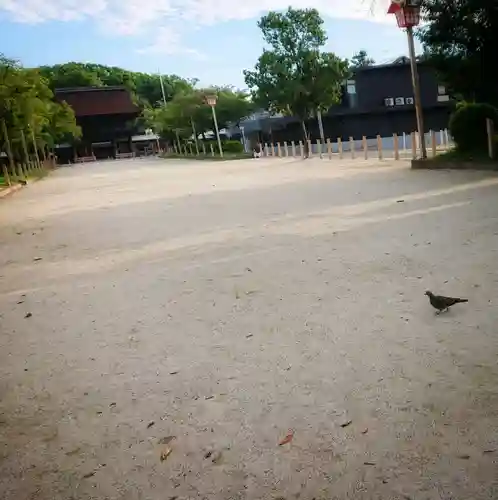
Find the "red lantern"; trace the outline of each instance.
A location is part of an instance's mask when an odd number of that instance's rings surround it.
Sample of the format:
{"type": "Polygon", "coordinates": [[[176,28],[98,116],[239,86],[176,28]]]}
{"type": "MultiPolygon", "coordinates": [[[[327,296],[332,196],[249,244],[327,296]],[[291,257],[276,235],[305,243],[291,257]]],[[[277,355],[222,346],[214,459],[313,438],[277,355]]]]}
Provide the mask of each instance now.
{"type": "Polygon", "coordinates": [[[401,28],[411,28],[418,25],[420,22],[420,0],[393,0],[388,10],[388,14],[395,14],[398,26],[401,28]]]}

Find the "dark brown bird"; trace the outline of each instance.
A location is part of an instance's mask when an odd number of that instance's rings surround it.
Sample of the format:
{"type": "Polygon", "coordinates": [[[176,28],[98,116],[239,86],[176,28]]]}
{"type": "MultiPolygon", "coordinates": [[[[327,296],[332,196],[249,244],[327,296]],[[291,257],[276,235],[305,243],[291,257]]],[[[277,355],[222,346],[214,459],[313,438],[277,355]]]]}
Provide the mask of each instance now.
{"type": "Polygon", "coordinates": [[[464,303],[468,302],[468,299],[457,298],[447,297],[439,295],[435,295],[430,291],[426,291],[425,294],[429,297],[430,303],[437,310],[437,314],[447,310],[452,306],[458,303],[464,303]]]}

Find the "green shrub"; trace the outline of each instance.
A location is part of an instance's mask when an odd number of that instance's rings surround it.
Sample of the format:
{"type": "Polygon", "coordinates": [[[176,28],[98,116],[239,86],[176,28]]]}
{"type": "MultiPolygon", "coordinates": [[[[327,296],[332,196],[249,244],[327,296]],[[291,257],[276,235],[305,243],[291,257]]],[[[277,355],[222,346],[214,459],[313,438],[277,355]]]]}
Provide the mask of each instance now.
{"type": "MultiPolygon", "coordinates": [[[[223,152],[228,153],[243,153],[244,151],[243,145],[239,141],[235,140],[226,140],[222,142],[222,146],[223,152]]],[[[206,152],[210,155],[210,144],[212,145],[214,150],[215,154],[219,154],[219,147],[217,141],[205,141],[206,152]]]]}
{"type": "Polygon", "coordinates": [[[489,104],[483,103],[465,103],[457,107],[457,108],[450,118],[449,125],[450,132],[455,142],[458,149],[462,151],[482,151],[486,149],[488,140],[487,136],[486,121],[487,118],[491,119],[497,127],[498,125],[498,110],[489,104]]]}
{"type": "Polygon", "coordinates": [[[222,143],[222,148],[224,152],[231,153],[240,153],[244,152],[244,149],[242,143],[236,140],[227,140],[222,143]]]}

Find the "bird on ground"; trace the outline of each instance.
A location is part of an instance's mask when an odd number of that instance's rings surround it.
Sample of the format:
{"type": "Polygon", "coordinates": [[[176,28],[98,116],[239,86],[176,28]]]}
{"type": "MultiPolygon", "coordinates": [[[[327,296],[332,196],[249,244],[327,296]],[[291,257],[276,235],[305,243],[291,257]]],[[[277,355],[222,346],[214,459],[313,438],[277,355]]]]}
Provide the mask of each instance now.
{"type": "Polygon", "coordinates": [[[441,296],[442,295],[435,295],[430,291],[426,291],[425,294],[429,297],[430,303],[437,311],[437,314],[442,313],[440,312],[446,311],[452,306],[458,303],[464,303],[468,302],[468,299],[457,298],[441,296]]]}

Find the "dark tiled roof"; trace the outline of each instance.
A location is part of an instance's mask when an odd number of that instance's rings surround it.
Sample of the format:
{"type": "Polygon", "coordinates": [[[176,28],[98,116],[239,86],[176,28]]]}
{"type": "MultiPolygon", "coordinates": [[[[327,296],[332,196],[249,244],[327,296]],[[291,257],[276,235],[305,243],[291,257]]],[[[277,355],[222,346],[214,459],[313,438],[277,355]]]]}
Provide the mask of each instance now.
{"type": "Polygon", "coordinates": [[[116,114],[134,114],[139,112],[139,109],[132,101],[130,93],[125,87],[111,87],[91,88],[81,88],[59,89],[55,89],[55,96],[58,101],[64,101],[72,107],[77,117],[116,114]]]}

